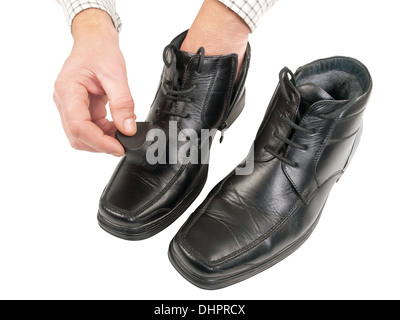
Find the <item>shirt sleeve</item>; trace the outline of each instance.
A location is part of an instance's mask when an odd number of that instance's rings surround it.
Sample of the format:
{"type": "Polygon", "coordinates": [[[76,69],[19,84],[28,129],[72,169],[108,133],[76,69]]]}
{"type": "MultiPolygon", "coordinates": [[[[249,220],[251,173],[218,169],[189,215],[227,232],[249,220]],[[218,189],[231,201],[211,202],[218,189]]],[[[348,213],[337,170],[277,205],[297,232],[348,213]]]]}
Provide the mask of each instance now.
{"type": "Polygon", "coordinates": [[[229,8],[241,17],[247,24],[252,32],[256,29],[259,23],[261,18],[265,12],[272,7],[274,3],[279,0],[218,0],[229,8]]]}
{"type": "Polygon", "coordinates": [[[95,8],[100,9],[108,13],[117,31],[119,32],[121,28],[121,21],[119,16],[116,11],[116,7],[115,0],[55,0],[60,4],[63,9],[65,16],[70,27],[71,27],[73,20],[77,14],[84,10],[91,8],[95,8]]]}

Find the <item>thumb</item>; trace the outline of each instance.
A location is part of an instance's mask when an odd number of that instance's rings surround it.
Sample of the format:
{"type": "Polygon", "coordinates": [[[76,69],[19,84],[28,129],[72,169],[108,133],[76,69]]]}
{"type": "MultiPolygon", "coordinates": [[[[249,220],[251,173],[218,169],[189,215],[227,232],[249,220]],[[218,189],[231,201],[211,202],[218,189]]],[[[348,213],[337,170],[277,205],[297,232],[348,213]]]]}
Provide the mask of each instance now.
{"type": "Polygon", "coordinates": [[[109,100],[110,109],[111,113],[114,123],[119,131],[126,135],[131,136],[136,133],[136,116],[134,113],[134,101],[131,94],[128,84],[127,77],[121,80],[117,79],[110,79],[107,81],[103,81],[103,87],[106,94],[109,100]]]}

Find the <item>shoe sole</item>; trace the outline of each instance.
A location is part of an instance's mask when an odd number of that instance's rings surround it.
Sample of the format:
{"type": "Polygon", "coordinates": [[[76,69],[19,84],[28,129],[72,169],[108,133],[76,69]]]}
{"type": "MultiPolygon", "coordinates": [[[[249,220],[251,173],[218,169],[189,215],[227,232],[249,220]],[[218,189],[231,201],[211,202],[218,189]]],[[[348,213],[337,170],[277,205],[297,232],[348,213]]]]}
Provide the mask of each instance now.
{"type": "Polygon", "coordinates": [[[190,205],[191,205],[201,192],[207,180],[208,167],[202,178],[203,181],[194,188],[187,194],[185,198],[170,211],[157,220],[151,222],[151,224],[143,225],[140,230],[116,224],[103,217],[98,211],[97,217],[98,223],[101,228],[112,235],[125,240],[132,241],[143,240],[152,237],[166,228],[170,225],[185,212],[190,205]]]}
{"type": "Polygon", "coordinates": [[[224,288],[247,279],[270,268],[284,259],[293,253],[307,240],[314,230],[319,221],[321,215],[324,207],[323,206],[316,220],[303,236],[275,255],[275,256],[259,265],[242,273],[236,274],[232,276],[221,279],[214,280],[211,282],[197,276],[192,273],[180,262],[178,257],[174,253],[171,241],[168,252],[168,256],[170,261],[174,267],[183,277],[194,285],[202,289],[213,290],[224,288]]]}

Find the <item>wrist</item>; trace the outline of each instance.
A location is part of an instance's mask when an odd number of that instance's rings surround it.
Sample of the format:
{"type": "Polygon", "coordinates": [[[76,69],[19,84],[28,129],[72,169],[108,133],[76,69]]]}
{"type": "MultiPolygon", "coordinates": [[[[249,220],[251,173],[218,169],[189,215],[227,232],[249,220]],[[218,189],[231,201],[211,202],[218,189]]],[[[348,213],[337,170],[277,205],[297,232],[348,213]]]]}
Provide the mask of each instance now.
{"type": "Polygon", "coordinates": [[[208,24],[212,24],[212,28],[217,28],[221,31],[226,35],[234,36],[235,35],[242,38],[246,37],[247,38],[251,31],[247,24],[238,14],[233,11],[220,1],[216,0],[205,0],[203,6],[204,14],[200,14],[200,19],[205,20],[208,24]]]}
{"type": "Polygon", "coordinates": [[[71,29],[72,31],[72,35],[75,41],[80,39],[82,37],[88,36],[92,36],[95,34],[102,34],[106,33],[115,37],[118,38],[118,33],[114,26],[111,18],[108,13],[102,10],[94,8],[90,8],[82,11],[76,15],[72,23],[71,29]]]}
{"type": "Polygon", "coordinates": [[[188,34],[182,45],[181,49],[185,51],[196,52],[200,46],[205,47],[206,55],[214,55],[232,53],[244,54],[247,46],[248,37],[251,31],[245,22],[239,16],[217,0],[205,0],[194,22],[188,32],[188,34]]]}

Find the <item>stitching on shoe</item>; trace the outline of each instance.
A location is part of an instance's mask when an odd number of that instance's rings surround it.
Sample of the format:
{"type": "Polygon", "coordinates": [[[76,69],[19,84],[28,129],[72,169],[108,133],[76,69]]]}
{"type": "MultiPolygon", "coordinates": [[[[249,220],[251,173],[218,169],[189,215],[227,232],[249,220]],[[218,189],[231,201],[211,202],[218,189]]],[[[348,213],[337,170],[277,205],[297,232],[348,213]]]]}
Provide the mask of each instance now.
{"type": "Polygon", "coordinates": [[[350,121],[358,117],[358,116],[362,116],[363,112],[365,111],[366,107],[363,108],[359,111],[356,113],[355,113],[343,118],[339,118],[337,119],[337,123],[341,123],[343,122],[350,121]]]}
{"type": "MultiPolygon", "coordinates": [[[[277,106],[279,100],[280,103],[282,99],[283,99],[281,90],[278,89],[280,89],[280,85],[278,85],[274,92],[273,97],[277,97],[274,100],[274,105],[273,103],[272,108],[268,108],[266,109],[271,109],[269,112],[267,119],[262,123],[261,128],[255,139],[255,140],[263,134],[268,122],[270,121],[270,118],[274,112],[277,106]]],[[[274,158],[272,155],[264,159],[264,158],[261,157],[260,159],[254,159],[255,162],[266,162],[274,158]]],[[[297,106],[300,102],[299,99],[296,95],[295,98],[297,106]]],[[[280,142],[278,149],[282,148],[283,143],[284,142],[280,142]]]]}
{"type": "MultiPolygon", "coordinates": [[[[186,237],[187,233],[191,227],[205,211],[205,209],[199,212],[199,213],[190,225],[186,229],[184,233],[181,237],[180,241],[182,245],[186,246],[186,248],[190,248],[193,253],[202,263],[206,267],[215,270],[218,265],[222,263],[230,261],[251,249],[257,246],[282,227],[293,215],[301,204],[303,203],[301,199],[298,199],[292,206],[289,210],[287,215],[286,215],[275,224],[275,225],[262,235],[260,236],[244,247],[233,252],[228,255],[214,261],[209,261],[186,241],[186,237]]],[[[210,200],[217,194],[217,190],[216,192],[210,200]]]]}
{"type": "MultiPolygon", "coordinates": [[[[318,179],[317,172],[317,167],[321,156],[326,147],[334,129],[336,125],[337,121],[337,119],[335,119],[332,123],[330,128],[324,140],[318,150],[314,159],[313,164],[314,170],[314,175],[317,182],[318,187],[322,186],[321,185],[318,179]]],[[[311,198],[306,201],[307,205],[310,202],[311,198]]],[[[315,193],[315,192],[316,191],[312,192],[315,193]]]]}
{"type": "MultiPolygon", "coordinates": [[[[223,119],[225,119],[230,115],[228,114],[227,113],[228,109],[232,104],[232,100],[231,102],[232,97],[234,81],[235,79],[236,73],[231,71],[235,71],[239,74],[240,70],[236,70],[237,68],[237,59],[233,58],[232,60],[230,74],[230,79],[228,89],[228,93],[226,99],[226,104],[224,108],[223,119]]],[[[231,58],[231,56],[228,57],[231,58]]],[[[227,59],[229,58],[224,58],[227,59]]],[[[232,109],[231,112],[233,111],[232,109]]]]}
{"type": "Polygon", "coordinates": [[[212,88],[214,87],[216,75],[222,59],[219,59],[213,58],[212,61],[217,61],[217,65],[215,69],[213,70],[212,75],[212,79],[210,84],[209,85],[206,96],[203,102],[201,109],[202,109],[201,114],[201,118],[203,122],[203,124],[204,122],[209,129],[210,127],[205,118],[205,110],[204,106],[207,105],[208,105],[210,98],[210,93],[212,88]]]}
{"type": "Polygon", "coordinates": [[[125,155],[124,157],[120,162],[117,169],[114,173],[109,183],[106,187],[103,194],[104,198],[105,199],[110,190],[111,186],[115,180],[117,175],[119,172],[124,162],[125,162],[127,158],[125,155]]]}
{"type": "MultiPolygon", "coordinates": [[[[306,192],[305,192],[303,197],[303,193],[301,193],[299,188],[292,178],[291,177],[291,176],[287,170],[287,166],[283,162],[281,165],[283,171],[285,175],[289,180],[304,203],[307,204],[312,198],[312,196],[309,196],[309,200],[307,201],[303,198],[309,195],[307,190],[306,192]]],[[[316,190],[320,189],[320,185],[317,178],[316,169],[315,159],[314,157],[313,164],[313,173],[315,182],[317,186],[316,190]]],[[[314,115],[310,115],[311,111],[311,107],[310,109],[308,109],[300,123],[300,125],[304,125],[305,119],[306,121],[307,116],[311,116],[312,117],[314,115]]],[[[286,157],[292,148],[293,147],[289,146],[286,151],[285,155],[286,157]]],[[[294,140],[299,132],[295,132],[292,138],[292,140],[294,140]]],[[[319,151],[317,151],[316,156],[317,157],[319,157],[319,151]]],[[[324,144],[325,139],[322,143],[323,146],[324,144]]],[[[315,190],[311,193],[314,194],[315,190]]],[[[318,150],[321,148],[321,145],[320,147],[318,150]]]]}
{"type": "MultiPolygon", "coordinates": [[[[259,132],[255,138],[255,140],[262,135],[266,126],[266,125],[269,121],[271,116],[272,116],[273,112],[275,109],[279,99],[278,100],[278,96],[277,99],[274,99],[274,103],[272,107],[268,112],[268,116],[263,122],[259,131],[257,132],[259,132]]],[[[275,91],[275,94],[273,95],[280,93],[278,89],[279,89],[279,86],[278,86],[275,91]]],[[[267,110],[269,109],[268,107],[267,110]]]]}
{"type": "Polygon", "coordinates": [[[328,145],[332,143],[344,141],[348,139],[349,139],[354,136],[359,132],[359,127],[356,131],[344,137],[340,138],[332,139],[328,139],[327,144],[328,145]]]}
{"type": "Polygon", "coordinates": [[[137,210],[138,212],[142,212],[144,211],[161,198],[170,188],[173,183],[179,178],[186,167],[188,165],[182,165],[179,169],[178,171],[168,183],[160,193],[158,193],[156,197],[155,197],[151,200],[148,203],[137,210]]]}
{"type": "Polygon", "coordinates": [[[206,210],[209,204],[219,192],[225,184],[229,177],[230,177],[234,174],[233,170],[220,184],[215,190],[212,195],[204,206],[202,210],[197,213],[189,225],[185,226],[183,230],[182,229],[182,234],[178,237],[178,241],[185,247],[191,249],[193,253],[202,263],[204,267],[215,269],[215,265],[216,266],[221,263],[226,262],[232,259],[246,251],[256,246],[263,241],[269,237],[273,232],[281,227],[293,214],[299,206],[303,203],[301,199],[297,200],[290,209],[288,214],[276,223],[275,226],[270,229],[265,233],[244,247],[235,251],[228,255],[212,262],[205,259],[203,255],[201,254],[189,244],[186,240],[187,234],[188,232],[194,224],[202,215],[206,210]]]}
{"type": "MultiPolygon", "coordinates": [[[[332,142],[343,141],[350,138],[354,136],[359,132],[360,128],[357,131],[341,139],[327,139],[327,141],[326,145],[330,144],[332,142]]],[[[330,175],[319,187],[322,187],[326,182],[340,174],[343,174],[344,172],[343,168],[342,170],[338,170],[330,175]]],[[[312,195],[307,203],[311,201],[314,194],[318,189],[312,193],[312,195]]],[[[337,122],[338,121],[335,121],[335,125],[337,122]]],[[[353,148],[354,146],[354,141],[353,143],[353,148]]],[[[315,173],[316,171],[316,166],[315,168],[315,173]]]]}
{"type": "MultiPolygon", "coordinates": [[[[287,170],[287,166],[282,163],[282,168],[286,176],[292,184],[296,191],[299,195],[304,203],[307,204],[311,201],[316,191],[320,189],[321,185],[318,179],[317,172],[317,166],[322,153],[330,139],[328,138],[331,136],[335,126],[336,126],[336,118],[332,123],[324,139],[321,143],[319,147],[313,160],[313,172],[315,183],[316,181],[317,188],[311,192],[311,196],[308,191],[302,193],[296,183],[292,180],[291,176],[287,170]]],[[[307,116],[310,116],[311,110],[310,108],[305,114],[300,124],[304,123],[307,116]]],[[[285,154],[287,155],[291,147],[289,146],[285,154]]],[[[296,131],[292,139],[296,138],[297,133],[296,131]]]]}
{"type": "MultiPolygon", "coordinates": [[[[199,259],[201,263],[204,267],[214,269],[211,262],[209,262],[195,249],[191,246],[190,245],[186,240],[187,233],[189,230],[204,212],[207,207],[212,200],[218,193],[224,185],[226,181],[233,173],[230,173],[224,180],[223,179],[210,197],[208,201],[204,206],[204,209],[201,210],[197,212],[193,218],[193,219],[188,225],[183,227],[182,232],[182,234],[178,234],[178,242],[184,247],[189,248],[193,251],[189,254],[199,259]]],[[[185,251],[189,252],[188,250],[185,251]]]]}
{"type": "MultiPolygon", "coordinates": [[[[108,212],[113,213],[113,211],[117,212],[120,215],[127,217],[132,217],[132,215],[144,213],[143,212],[147,209],[153,204],[157,201],[169,190],[171,185],[180,177],[187,165],[182,165],[180,168],[160,193],[159,193],[147,203],[138,209],[132,212],[130,211],[119,209],[114,206],[107,203],[107,204],[103,201],[103,208],[107,210],[108,212]]],[[[131,221],[140,222],[146,222],[151,219],[154,214],[158,213],[158,210],[146,216],[146,218],[135,218],[131,221]]]]}

